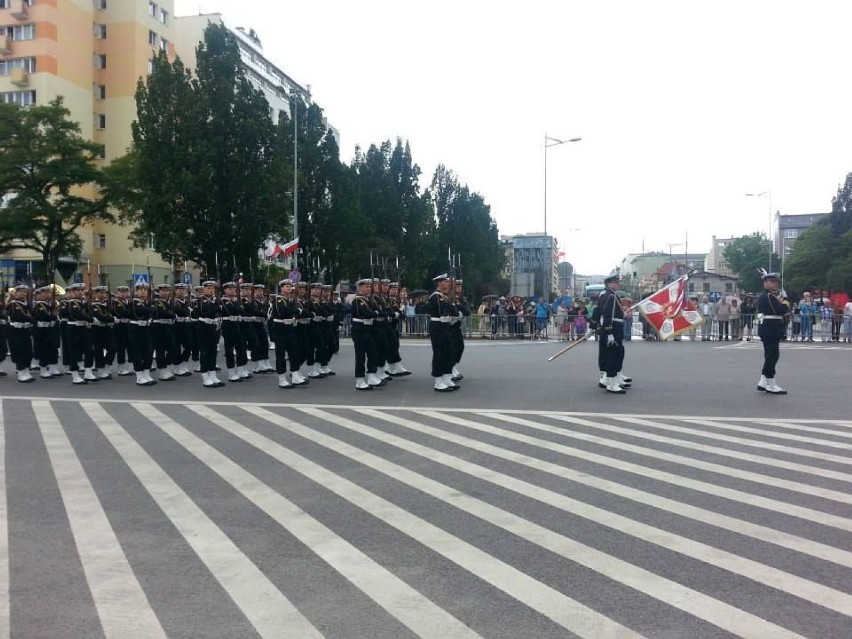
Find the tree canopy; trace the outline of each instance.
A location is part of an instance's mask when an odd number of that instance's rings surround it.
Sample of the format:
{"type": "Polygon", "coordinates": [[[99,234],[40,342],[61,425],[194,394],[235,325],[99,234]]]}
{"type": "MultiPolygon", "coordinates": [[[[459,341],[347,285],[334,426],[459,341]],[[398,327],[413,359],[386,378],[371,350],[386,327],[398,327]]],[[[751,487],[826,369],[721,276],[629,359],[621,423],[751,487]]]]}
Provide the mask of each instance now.
{"type": "MultiPolygon", "coordinates": [[[[733,271],[739,277],[739,285],[747,291],[759,291],[762,287],[759,269],[769,267],[770,241],[764,233],[755,233],[735,239],[724,248],[724,256],[733,271]]],[[[780,264],[778,257],[772,252],[772,265],[780,264]]]]}
{"type": "Polygon", "coordinates": [[[785,285],[789,290],[801,291],[813,288],[821,288],[852,293],[852,173],[849,173],[833,199],[831,214],[802,233],[785,262],[785,285]]]}
{"type": "Polygon", "coordinates": [[[112,219],[99,190],[104,177],[97,164],[103,150],[102,146],[83,139],[78,123],[69,120],[69,112],[60,97],[47,104],[23,108],[10,104],[0,104],[0,193],[5,194],[6,205],[0,208],[0,245],[6,250],[20,248],[39,252],[49,273],[56,268],[59,258],[65,256],[80,257],[83,241],[77,231],[83,225],[98,219],[112,219]]]}

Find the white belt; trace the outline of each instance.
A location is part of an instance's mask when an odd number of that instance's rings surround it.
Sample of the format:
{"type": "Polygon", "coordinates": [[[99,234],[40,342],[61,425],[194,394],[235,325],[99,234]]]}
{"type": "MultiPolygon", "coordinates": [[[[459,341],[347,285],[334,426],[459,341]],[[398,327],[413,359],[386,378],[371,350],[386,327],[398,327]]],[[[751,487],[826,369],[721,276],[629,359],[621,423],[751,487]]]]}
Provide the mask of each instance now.
{"type": "Polygon", "coordinates": [[[192,321],[190,317],[177,317],[174,322],[181,323],[187,323],[191,321],[192,321]]]}
{"type": "Polygon", "coordinates": [[[228,316],[226,317],[220,318],[224,321],[238,322],[242,320],[241,316],[228,316]]]}
{"type": "Polygon", "coordinates": [[[153,323],[157,324],[166,325],[173,325],[175,322],[175,320],[169,319],[155,319],[154,318],[153,323]]]}
{"type": "Polygon", "coordinates": [[[298,325],[299,324],[304,325],[310,324],[311,320],[312,319],[301,319],[297,320],[298,325]]]}
{"type": "Polygon", "coordinates": [[[125,318],[116,318],[115,321],[115,323],[120,324],[125,324],[130,323],[130,320],[125,318]]]}
{"type": "Polygon", "coordinates": [[[334,316],[330,316],[325,318],[325,321],[329,322],[333,322],[335,319],[335,317],[334,316]]]}
{"type": "Polygon", "coordinates": [[[3,319],[1,320],[0,321],[0,325],[5,325],[7,324],[7,320],[3,319]]]}
{"type": "Polygon", "coordinates": [[[434,322],[445,323],[452,323],[454,318],[451,316],[444,316],[440,317],[429,317],[430,321],[434,322]]]}
{"type": "Polygon", "coordinates": [[[278,323],[286,325],[295,325],[297,320],[293,319],[273,319],[273,323],[278,323]]]}
{"type": "Polygon", "coordinates": [[[383,317],[374,318],[376,319],[374,320],[377,321],[381,322],[385,321],[385,318],[383,317]]]}
{"type": "Polygon", "coordinates": [[[36,324],[38,328],[50,328],[55,326],[57,322],[37,322],[37,324],[36,324]]]}
{"type": "Polygon", "coordinates": [[[319,317],[315,317],[311,319],[313,320],[311,321],[316,322],[320,322],[324,321],[324,318],[319,317]]]}
{"type": "Polygon", "coordinates": [[[94,326],[102,327],[106,327],[111,326],[111,323],[103,322],[102,322],[98,320],[94,320],[93,325],[94,323],[94,326]]]}
{"type": "Polygon", "coordinates": [[[615,323],[623,323],[625,319],[621,318],[612,318],[612,321],[615,323]]]}
{"type": "Polygon", "coordinates": [[[352,321],[354,323],[360,323],[366,325],[372,325],[372,324],[374,320],[372,319],[367,319],[353,318],[352,321]]]}
{"type": "Polygon", "coordinates": [[[762,319],[767,320],[784,320],[784,316],[772,315],[763,315],[762,319]]]}
{"type": "Polygon", "coordinates": [[[145,327],[149,326],[151,322],[148,320],[132,320],[130,323],[133,325],[141,327],[145,327]]]}
{"type": "Polygon", "coordinates": [[[28,322],[10,322],[9,325],[14,328],[22,329],[26,329],[31,328],[32,324],[28,322]]]}
{"type": "Polygon", "coordinates": [[[202,317],[197,320],[203,323],[211,325],[215,325],[219,323],[219,318],[210,318],[202,317]]]}
{"type": "Polygon", "coordinates": [[[68,321],[67,324],[71,326],[84,327],[89,327],[90,323],[86,321],[68,321]]]}

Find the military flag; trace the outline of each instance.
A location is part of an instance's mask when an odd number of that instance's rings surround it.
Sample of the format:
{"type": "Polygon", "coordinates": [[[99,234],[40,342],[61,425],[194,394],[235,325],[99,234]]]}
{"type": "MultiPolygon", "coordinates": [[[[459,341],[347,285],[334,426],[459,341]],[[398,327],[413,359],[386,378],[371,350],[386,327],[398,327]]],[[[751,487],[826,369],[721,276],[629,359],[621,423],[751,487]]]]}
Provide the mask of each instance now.
{"type": "Polygon", "coordinates": [[[658,334],[662,340],[668,340],[684,332],[696,329],[704,322],[704,318],[699,314],[696,307],[687,297],[687,274],[638,303],[634,306],[645,318],[658,334]]]}

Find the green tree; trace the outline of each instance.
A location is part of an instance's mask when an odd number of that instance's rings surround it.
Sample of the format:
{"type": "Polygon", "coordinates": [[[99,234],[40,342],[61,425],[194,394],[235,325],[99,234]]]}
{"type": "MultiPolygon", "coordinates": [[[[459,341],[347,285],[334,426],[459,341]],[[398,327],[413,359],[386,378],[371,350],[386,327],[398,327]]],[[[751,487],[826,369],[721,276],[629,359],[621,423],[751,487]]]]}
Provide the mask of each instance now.
{"type": "Polygon", "coordinates": [[[172,64],[163,53],[154,62],[153,73],[136,87],[137,120],[133,125],[133,146],[129,157],[110,173],[110,193],[113,202],[122,210],[124,220],[136,225],[130,236],[136,245],[147,245],[152,236],[156,250],[166,259],[187,259],[205,266],[210,273],[216,273],[216,256],[225,274],[233,270],[248,272],[250,263],[257,260],[257,253],[275,225],[282,203],[274,184],[272,173],[274,129],[265,97],[251,86],[241,67],[237,38],[221,25],[209,25],[197,50],[197,68],[194,77],[178,59],[172,64]]]}
{"type": "Polygon", "coordinates": [[[785,264],[785,286],[791,291],[800,291],[815,287],[846,291],[852,294],[852,172],[846,176],[844,184],[840,185],[832,203],[832,211],[828,217],[821,220],[805,231],[797,240],[785,264]]]}
{"type": "Polygon", "coordinates": [[[61,256],[80,257],[82,241],[78,231],[80,227],[97,219],[112,220],[99,190],[104,177],[96,162],[102,153],[102,146],[82,139],[78,123],[68,120],[70,113],[60,97],[45,105],[22,108],[9,104],[0,104],[0,194],[6,194],[6,206],[0,208],[0,244],[7,249],[21,248],[35,251],[41,254],[47,272],[53,272],[61,256]]]}
{"type": "MultiPolygon", "coordinates": [[[[768,267],[770,249],[771,243],[764,233],[754,233],[736,239],[726,246],[723,253],[732,270],[739,277],[739,286],[748,291],[758,291],[762,289],[759,269],[768,267]]],[[[772,264],[780,264],[779,258],[772,252],[772,264]]]]}

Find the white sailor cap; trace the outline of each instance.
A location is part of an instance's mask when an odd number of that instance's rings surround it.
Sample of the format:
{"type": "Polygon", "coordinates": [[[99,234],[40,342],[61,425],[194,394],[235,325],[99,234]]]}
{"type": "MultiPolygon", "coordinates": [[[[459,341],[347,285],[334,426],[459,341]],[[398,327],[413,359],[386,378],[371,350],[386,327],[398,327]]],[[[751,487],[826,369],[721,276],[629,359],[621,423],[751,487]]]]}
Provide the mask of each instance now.
{"type": "Polygon", "coordinates": [[[448,273],[443,273],[433,278],[433,281],[436,282],[444,281],[449,279],[449,277],[448,273]]]}

